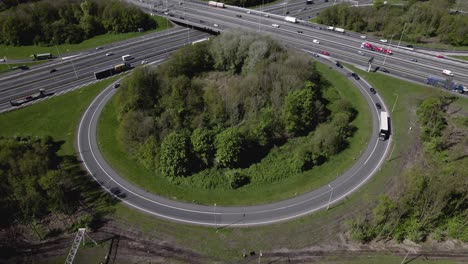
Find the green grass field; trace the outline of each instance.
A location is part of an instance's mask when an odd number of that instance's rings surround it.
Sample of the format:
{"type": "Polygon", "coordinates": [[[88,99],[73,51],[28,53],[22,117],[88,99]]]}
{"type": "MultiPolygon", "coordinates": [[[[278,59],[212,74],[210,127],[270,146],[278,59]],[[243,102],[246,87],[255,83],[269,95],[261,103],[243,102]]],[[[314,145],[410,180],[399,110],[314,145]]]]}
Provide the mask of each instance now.
{"type": "Polygon", "coordinates": [[[50,53],[54,54],[54,56],[63,55],[71,52],[75,52],[109,44],[115,42],[124,40],[166,29],[172,27],[172,25],[166,18],[155,16],[153,18],[157,21],[158,25],[157,29],[152,30],[141,33],[137,32],[133,32],[118,34],[106,34],[93,37],[78,44],[60,44],[62,45],[44,47],[35,45],[27,46],[12,46],[0,45],[0,58],[7,57],[7,59],[28,59],[31,54],[50,53]]]}
{"type": "Polygon", "coordinates": [[[468,61],[468,56],[449,56],[452,57],[459,59],[468,61]]]}
{"type": "MultiPolygon", "coordinates": [[[[46,62],[44,61],[38,61],[36,62],[21,63],[11,64],[0,64],[0,74],[6,72],[13,70],[10,68],[12,67],[23,65],[26,65],[30,67],[31,66],[40,64],[46,62]]],[[[23,71],[20,69],[16,69],[16,71],[23,71]]]]}
{"type": "Polygon", "coordinates": [[[61,148],[59,154],[64,155],[73,155],[75,151],[73,145],[75,137],[75,129],[80,116],[83,111],[97,94],[101,90],[112,82],[116,77],[88,86],[87,88],[74,91],[61,96],[54,97],[42,102],[8,113],[0,114],[0,136],[32,135],[39,136],[51,136],[57,141],[63,141],[64,143],[61,148]]]}
{"type": "MultiPolygon", "coordinates": [[[[281,200],[301,194],[324,185],[353,165],[355,157],[359,157],[360,153],[366,145],[371,132],[371,126],[369,109],[361,95],[353,86],[351,82],[341,75],[323,65],[319,65],[319,69],[326,79],[330,80],[334,88],[329,90],[330,101],[341,98],[346,98],[354,104],[360,114],[353,123],[359,129],[350,141],[350,145],[348,149],[333,157],[324,165],[316,167],[311,170],[278,181],[270,184],[264,184],[250,185],[236,190],[193,188],[194,184],[180,185],[175,185],[159,174],[145,169],[139,162],[132,159],[128,156],[124,148],[117,139],[118,123],[116,119],[115,104],[115,99],[105,107],[98,126],[98,139],[103,154],[107,161],[125,178],[136,185],[140,186],[146,190],[169,198],[203,204],[234,205],[249,205],[281,200]]],[[[268,173],[268,168],[275,164],[266,163],[269,161],[262,161],[255,166],[244,170],[247,175],[254,175],[253,169],[268,173]]],[[[194,175],[193,177],[202,177],[202,175],[194,175]]]]}

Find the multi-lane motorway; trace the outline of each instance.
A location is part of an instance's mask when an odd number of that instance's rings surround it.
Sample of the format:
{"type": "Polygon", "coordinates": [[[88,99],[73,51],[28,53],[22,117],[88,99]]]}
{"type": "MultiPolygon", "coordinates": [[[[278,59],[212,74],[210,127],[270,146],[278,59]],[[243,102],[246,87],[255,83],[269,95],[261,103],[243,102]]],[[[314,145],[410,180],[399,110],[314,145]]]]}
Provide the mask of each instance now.
{"type": "Polygon", "coordinates": [[[142,36],[136,39],[120,42],[77,54],[68,55],[63,60],[57,59],[51,62],[20,72],[13,72],[0,76],[1,87],[0,90],[0,111],[7,110],[12,108],[9,101],[17,98],[21,96],[32,94],[43,88],[50,92],[56,93],[82,86],[95,81],[94,72],[104,68],[122,63],[121,55],[131,54],[134,58],[132,61],[133,66],[138,66],[142,60],[150,62],[162,60],[166,58],[174,51],[185,45],[189,45],[194,41],[209,36],[209,34],[191,29],[181,27],[177,27],[167,31],[154,33],[142,36]],[[58,70],[51,73],[52,68],[58,70]],[[105,55],[111,53],[110,57],[105,55]]]}
{"type": "Polygon", "coordinates": [[[359,34],[353,33],[343,34],[326,30],[326,26],[309,23],[305,21],[300,21],[296,24],[286,22],[282,16],[231,6],[224,8],[207,7],[207,4],[196,1],[186,1],[180,4],[169,5],[169,18],[177,22],[218,31],[231,30],[235,29],[253,31],[270,35],[293,47],[319,53],[327,50],[333,58],[359,65],[366,66],[370,58],[374,57],[373,66],[383,66],[389,70],[391,74],[422,83],[429,75],[441,76],[444,69],[450,70],[455,74],[454,81],[468,85],[468,63],[463,61],[449,58],[441,58],[421,52],[402,49],[397,49],[399,36],[395,36],[387,43],[379,43],[377,39],[369,40],[383,47],[387,47],[393,51],[393,55],[386,55],[382,53],[369,51],[361,48],[362,40],[359,34]],[[313,44],[312,39],[317,39],[321,44],[313,44]],[[272,27],[275,23],[280,27],[272,27]],[[359,50],[365,55],[359,55],[359,50]]]}

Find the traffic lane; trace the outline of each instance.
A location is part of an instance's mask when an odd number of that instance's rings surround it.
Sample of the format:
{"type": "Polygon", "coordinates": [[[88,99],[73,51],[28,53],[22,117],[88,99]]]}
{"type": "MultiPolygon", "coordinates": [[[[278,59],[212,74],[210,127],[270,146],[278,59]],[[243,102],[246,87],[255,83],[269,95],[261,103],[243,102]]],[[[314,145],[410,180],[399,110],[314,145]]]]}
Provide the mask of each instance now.
{"type": "MultiPolygon", "coordinates": [[[[105,46],[101,49],[97,51],[95,49],[84,51],[91,54],[86,55],[82,55],[78,57],[74,57],[73,59],[66,59],[58,61],[54,61],[36,66],[31,67],[30,70],[23,72],[14,74],[10,76],[0,76],[0,80],[2,80],[4,84],[8,84],[6,81],[12,78],[16,78],[21,77],[21,79],[26,78],[35,78],[39,75],[43,75],[43,71],[48,71],[54,68],[55,66],[60,65],[64,62],[72,61],[78,63],[84,62],[88,62],[94,60],[96,56],[101,55],[105,61],[105,54],[109,52],[113,52],[117,50],[121,50],[124,52],[126,48],[138,49],[141,45],[145,45],[145,42],[156,43],[160,44],[164,43],[165,39],[172,37],[187,31],[187,29],[179,27],[173,28],[175,29],[170,29],[165,33],[160,32],[152,33],[151,36],[143,36],[124,41],[124,43],[119,42],[114,45],[110,44],[105,46]],[[133,45],[129,48],[128,45],[133,45]]],[[[144,46],[140,48],[143,49],[149,46],[144,46]]],[[[107,59],[113,59],[112,57],[107,59]]]]}
{"type": "MultiPolygon", "coordinates": [[[[69,73],[73,71],[72,65],[73,66],[78,69],[85,66],[94,65],[105,65],[111,62],[121,62],[120,56],[125,55],[133,51],[136,52],[142,52],[149,49],[154,46],[167,45],[168,42],[177,41],[190,29],[182,30],[175,34],[168,35],[167,37],[163,36],[160,38],[150,41],[136,44],[130,47],[125,47],[120,50],[114,50],[112,56],[105,56],[110,51],[106,51],[84,57],[65,60],[41,69],[44,71],[35,71],[30,74],[25,72],[21,79],[4,80],[1,90],[5,90],[14,83],[18,85],[22,82],[26,82],[37,81],[38,78],[47,78],[51,75],[44,75],[44,73],[48,73],[52,69],[60,69],[55,74],[69,73]]],[[[193,34],[203,34],[198,32],[193,34]]]]}
{"type": "MultiPolygon", "coordinates": [[[[340,49],[347,49],[347,48],[356,50],[360,49],[360,43],[363,43],[358,41],[359,45],[351,47],[350,45],[339,43],[338,40],[340,40],[340,34],[335,33],[324,30],[320,30],[322,34],[326,35],[331,38],[321,41],[329,42],[326,44],[331,44],[340,49]],[[329,39],[333,39],[337,41],[332,41],[329,39]]],[[[216,22],[223,26],[222,27],[226,26],[227,27],[231,26],[238,29],[240,25],[245,24],[246,21],[242,21],[242,23],[236,23],[238,24],[227,22],[229,20],[234,20],[237,18],[232,18],[229,16],[216,13],[219,18],[216,22]],[[222,19],[226,20],[223,24],[222,19]]],[[[258,21],[250,21],[249,25],[245,25],[246,27],[251,29],[257,26],[261,29],[268,31],[268,28],[262,26],[259,24],[268,25],[267,23],[271,22],[270,18],[263,18],[259,17],[258,21]]],[[[287,27],[292,32],[297,25],[289,23],[282,21],[284,22],[276,22],[280,25],[280,29],[283,27],[287,27]]],[[[437,74],[438,68],[440,67],[432,67],[432,70],[436,70],[431,74],[437,74]]],[[[206,11],[192,10],[190,11],[198,11],[202,14],[206,16],[206,11]]],[[[384,56],[384,54],[375,53],[375,56],[384,56]]],[[[436,60],[430,63],[440,63],[436,60]]],[[[398,55],[392,55],[397,59],[398,55]]],[[[407,56],[408,55],[404,55],[406,60],[407,56]]],[[[231,11],[232,14],[236,12],[231,11]]],[[[319,39],[321,37],[315,36],[319,39]]],[[[426,65],[420,65],[424,67],[426,65]]]]}
{"type": "MultiPolygon", "coordinates": [[[[94,72],[103,68],[122,63],[122,61],[116,58],[114,64],[107,64],[107,62],[91,64],[87,67],[79,67],[75,65],[76,75],[72,65],[69,65],[69,72],[51,78],[47,72],[42,81],[32,81],[28,84],[20,84],[15,87],[10,87],[10,89],[2,92],[0,94],[1,101],[8,101],[28,94],[42,88],[49,89],[53,86],[63,85],[69,83],[79,82],[84,79],[94,79],[94,72]],[[17,91],[19,86],[22,90],[21,92],[17,91]]],[[[166,45],[152,46],[149,48],[140,52],[134,52],[135,55],[132,61],[135,66],[139,64],[139,61],[153,56],[171,52],[186,44],[187,44],[186,40],[193,41],[204,37],[208,34],[196,31],[190,36],[189,40],[186,35],[181,35],[179,39],[171,43],[167,43],[166,45]]]]}

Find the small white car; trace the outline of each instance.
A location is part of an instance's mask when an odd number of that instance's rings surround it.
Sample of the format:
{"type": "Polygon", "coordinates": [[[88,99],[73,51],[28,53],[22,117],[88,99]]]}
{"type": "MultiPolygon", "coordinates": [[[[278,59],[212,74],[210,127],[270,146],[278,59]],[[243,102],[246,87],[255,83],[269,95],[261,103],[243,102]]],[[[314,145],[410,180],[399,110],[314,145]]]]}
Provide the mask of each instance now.
{"type": "Polygon", "coordinates": [[[272,24],[273,27],[278,28],[279,28],[279,25],[277,24],[272,24]]]}
{"type": "Polygon", "coordinates": [[[112,56],[114,54],[111,52],[107,53],[106,52],[106,56],[112,56]]]}
{"type": "Polygon", "coordinates": [[[320,43],[317,39],[313,39],[313,43],[320,44],[320,43]]]}
{"type": "Polygon", "coordinates": [[[147,64],[148,62],[149,61],[143,60],[142,59],[141,64],[147,64]]]}
{"type": "Polygon", "coordinates": [[[215,27],[219,27],[219,25],[217,24],[212,25],[215,27]]]}
{"type": "Polygon", "coordinates": [[[245,13],[250,14],[251,14],[251,11],[250,10],[245,13]]]}
{"type": "Polygon", "coordinates": [[[358,51],[358,54],[363,55],[364,55],[364,52],[360,51],[358,51]]]}
{"type": "Polygon", "coordinates": [[[360,37],[361,39],[365,39],[368,38],[364,35],[361,35],[360,37]]]}
{"type": "Polygon", "coordinates": [[[269,17],[269,14],[265,14],[264,17],[269,17]]]}
{"type": "Polygon", "coordinates": [[[454,75],[452,71],[448,70],[445,70],[445,68],[442,72],[443,74],[453,77],[454,75]]]}
{"type": "Polygon", "coordinates": [[[387,43],[388,42],[387,39],[380,39],[380,42],[387,43]]]}

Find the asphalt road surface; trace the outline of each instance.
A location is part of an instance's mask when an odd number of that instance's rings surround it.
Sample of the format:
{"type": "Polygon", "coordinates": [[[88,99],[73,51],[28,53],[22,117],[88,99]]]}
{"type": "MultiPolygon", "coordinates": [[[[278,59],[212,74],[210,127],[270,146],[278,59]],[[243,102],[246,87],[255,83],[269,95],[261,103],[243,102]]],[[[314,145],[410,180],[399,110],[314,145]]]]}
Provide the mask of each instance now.
{"type": "MultiPolygon", "coordinates": [[[[98,119],[103,108],[110,98],[118,91],[110,86],[97,96],[85,112],[79,124],[77,144],[80,157],[87,170],[102,187],[126,204],[152,215],[165,219],[186,223],[218,227],[235,226],[248,226],[269,224],[284,221],[312,213],[318,210],[326,208],[342,200],[359,188],[375,174],[388,155],[391,140],[383,141],[378,140],[379,114],[380,110],[375,107],[375,103],[379,102],[385,111],[386,107],[378,94],[374,95],[369,92],[370,87],[364,79],[358,81],[351,79],[367,101],[371,109],[373,129],[373,133],[361,157],[357,157],[356,163],[346,172],[325,186],[302,195],[286,200],[269,204],[241,207],[224,207],[214,204],[210,206],[200,205],[175,201],[146,192],[141,188],[133,185],[118,175],[105,160],[99,150],[96,135],[96,130],[98,119]]],[[[334,68],[343,74],[349,76],[349,70],[334,68]]],[[[334,67],[333,63],[320,57],[321,62],[328,63],[334,67]]]]}

